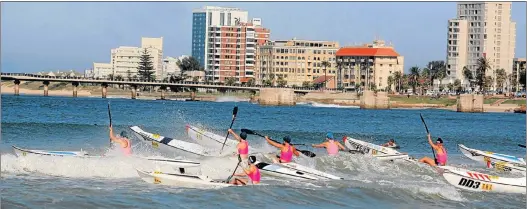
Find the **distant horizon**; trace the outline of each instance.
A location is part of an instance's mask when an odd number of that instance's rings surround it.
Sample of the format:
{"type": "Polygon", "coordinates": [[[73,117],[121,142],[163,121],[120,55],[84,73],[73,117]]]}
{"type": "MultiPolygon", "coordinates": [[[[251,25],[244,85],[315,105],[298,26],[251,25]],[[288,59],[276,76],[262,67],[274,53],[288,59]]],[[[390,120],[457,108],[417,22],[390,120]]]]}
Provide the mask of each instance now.
{"type": "MultiPolygon", "coordinates": [[[[306,40],[337,41],[341,47],[351,45],[372,43],[376,37],[388,44],[392,43],[394,49],[405,58],[404,73],[413,66],[424,67],[431,60],[446,60],[447,25],[449,20],[456,17],[456,2],[333,2],[329,3],[309,2],[78,2],[3,2],[1,9],[1,71],[27,73],[74,70],[81,73],[93,67],[93,63],[110,63],[110,49],[125,46],[133,46],[140,47],[141,37],[163,37],[163,57],[179,57],[183,55],[191,56],[191,38],[192,10],[206,6],[236,7],[249,12],[249,18],[262,18],[262,26],[271,29],[271,40],[289,40],[294,38],[306,40]]],[[[511,18],[516,22],[516,41],[515,58],[526,58],[526,2],[513,2],[511,18]]]]}

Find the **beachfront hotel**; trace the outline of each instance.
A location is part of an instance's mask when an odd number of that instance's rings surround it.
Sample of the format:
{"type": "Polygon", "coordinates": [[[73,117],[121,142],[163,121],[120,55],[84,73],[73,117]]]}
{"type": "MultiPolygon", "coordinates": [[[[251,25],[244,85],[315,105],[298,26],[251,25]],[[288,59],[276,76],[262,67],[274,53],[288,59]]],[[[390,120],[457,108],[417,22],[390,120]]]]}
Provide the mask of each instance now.
{"type": "Polygon", "coordinates": [[[478,59],[482,57],[486,57],[490,64],[491,68],[487,74],[494,76],[493,71],[497,69],[505,69],[507,74],[512,74],[513,59],[515,55],[516,23],[511,20],[511,2],[461,2],[457,4],[457,17],[448,21],[447,60],[447,81],[442,83],[453,83],[455,79],[460,79],[463,85],[468,85],[468,81],[464,80],[463,69],[465,66],[475,74],[478,59]]]}
{"type": "Polygon", "coordinates": [[[109,78],[110,75],[117,76],[122,76],[122,78],[127,79],[130,77],[138,76],[138,67],[140,62],[140,58],[143,54],[145,48],[150,55],[153,66],[155,72],[156,80],[163,80],[163,38],[152,38],[142,37],[141,42],[141,47],[121,46],[117,48],[111,49],[111,59],[110,63],[93,63],[93,74],[95,78],[109,78]]]}
{"type": "MultiPolygon", "coordinates": [[[[352,46],[340,48],[336,53],[337,62],[341,63],[340,70],[340,75],[341,79],[337,79],[337,83],[341,83],[341,86],[346,89],[355,89],[358,87],[361,89],[369,89],[368,87],[374,86],[378,89],[385,89],[388,85],[388,77],[393,75],[396,72],[403,74],[404,68],[404,57],[397,53],[393,47],[385,45],[385,42],[381,40],[376,40],[371,44],[367,44],[360,46],[352,46]]],[[[392,85],[392,90],[394,89],[392,85]]]]}
{"type": "Polygon", "coordinates": [[[335,54],[339,46],[338,42],[330,41],[321,41],[299,40],[295,38],[291,40],[281,40],[273,41],[258,47],[257,53],[256,74],[258,84],[262,84],[266,80],[272,79],[274,84],[279,77],[286,81],[288,86],[302,86],[303,82],[322,83],[328,80],[327,88],[336,88],[335,82],[329,82],[335,79],[336,73],[335,54]],[[323,61],[328,61],[331,66],[328,66],[326,73],[327,77],[325,77],[323,61]]]}
{"type": "Polygon", "coordinates": [[[269,41],[270,34],[270,30],[261,26],[263,21],[259,18],[254,18],[249,21],[248,12],[237,8],[231,8],[207,6],[201,9],[197,9],[193,10],[192,40],[192,56],[197,59],[205,70],[206,81],[223,83],[228,78],[235,78],[236,83],[244,83],[249,81],[249,79],[255,79],[256,46],[261,45],[269,41]]]}

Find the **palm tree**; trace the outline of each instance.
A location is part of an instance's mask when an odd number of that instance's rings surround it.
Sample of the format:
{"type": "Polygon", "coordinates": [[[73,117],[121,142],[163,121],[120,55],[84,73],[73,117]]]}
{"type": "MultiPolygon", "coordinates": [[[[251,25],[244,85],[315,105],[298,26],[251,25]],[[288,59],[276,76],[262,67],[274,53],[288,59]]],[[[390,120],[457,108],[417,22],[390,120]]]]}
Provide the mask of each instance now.
{"type": "Polygon", "coordinates": [[[331,63],[325,60],[324,61],[323,60],[321,64],[324,68],[324,87],[327,88],[327,75],[326,70],[327,72],[327,67],[331,67],[331,63]]]}
{"type": "Polygon", "coordinates": [[[456,93],[460,91],[461,91],[462,86],[461,85],[461,81],[460,79],[456,79],[454,82],[453,86],[456,93]]]}
{"type": "Polygon", "coordinates": [[[410,72],[409,83],[412,87],[413,93],[416,93],[416,87],[418,84],[418,80],[420,75],[420,71],[419,67],[415,66],[410,68],[410,72]]]}
{"type": "Polygon", "coordinates": [[[389,92],[391,92],[391,88],[394,83],[394,78],[391,74],[389,77],[388,75],[387,82],[388,83],[387,90],[389,92]]]}
{"type": "Polygon", "coordinates": [[[503,91],[503,85],[505,81],[507,78],[507,74],[504,69],[499,69],[495,70],[495,72],[496,77],[495,78],[497,87],[496,90],[500,90],[503,91]]]}
{"type": "Polygon", "coordinates": [[[472,84],[473,82],[474,76],[471,70],[466,66],[464,66],[463,69],[463,73],[464,79],[468,81],[469,83],[470,88],[472,88],[472,84]]]}
{"type": "Polygon", "coordinates": [[[489,61],[484,57],[482,57],[478,59],[478,62],[476,70],[476,77],[475,75],[476,82],[480,89],[481,91],[481,89],[486,87],[485,83],[486,77],[486,71],[489,69],[491,69],[489,61]]]}
{"type": "Polygon", "coordinates": [[[436,77],[439,81],[439,86],[443,85],[442,84],[442,80],[447,76],[446,72],[446,68],[447,67],[443,66],[437,70],[435,78],[436,77]]]}
{"type": "Polygon", "coordinates": [[[431,84],[430,79],[430,69],[425,67],[425,68],[422,69],[421,72],[420,78],[423,80],[424,80],[423,87],[425,87],[425,89],[430,89],[430,82],[431,84]]]}
{"type": "Polygon", "coordinates": [[[402,73],[398,71],[394,72],[394,81],[396,85],[395,90],[398,92],[400,92],[402,83],[402,73]]]}
{"type": "Polygon", "coordinates": [[[342,68],[344,64],[343,63],[341,59],[339,59],[338,61],[337,59],[336,66],[338,70],[337,75],[337,89],[340,89],[342,86],[342,68]]]}

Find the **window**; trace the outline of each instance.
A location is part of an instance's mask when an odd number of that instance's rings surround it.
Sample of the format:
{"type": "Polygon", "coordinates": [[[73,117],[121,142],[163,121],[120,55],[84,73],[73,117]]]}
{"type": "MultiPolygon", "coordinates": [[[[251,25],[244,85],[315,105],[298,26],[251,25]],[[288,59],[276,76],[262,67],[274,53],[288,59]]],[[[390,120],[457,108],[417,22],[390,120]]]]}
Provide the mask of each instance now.
{"type": "Polygon", "coordinates": [[[226,25],[224,24],[225,22],[225,13],[221,12],[223,13],[220,13],[220,25],[222,26],[226,25]]]}

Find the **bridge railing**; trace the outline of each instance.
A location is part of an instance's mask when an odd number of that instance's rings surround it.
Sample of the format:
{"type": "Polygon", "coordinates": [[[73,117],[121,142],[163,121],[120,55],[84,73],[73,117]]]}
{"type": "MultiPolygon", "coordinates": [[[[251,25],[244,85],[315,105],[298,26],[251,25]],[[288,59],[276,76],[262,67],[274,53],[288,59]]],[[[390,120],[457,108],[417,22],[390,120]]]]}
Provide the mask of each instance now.
{"type": "MultiPolygon", "coordinates": [[[[100,78],[89,78],[82,76],[58,76],[40,75],[28,73],[1,73],[2,76],[21,76],[38,78],[51,79],[62,79],[66,80],[69,79],[73,79],[89,81],[106,81],[111,82],[115,81],[132,82],[157,83],[161,85],[166,84],[176,84],[183,85],[187,84],[202,85],[206,85],[222,87],[245,87],[252,88],[250,87],[261,88],[287,88],[296,90],[301,91],[318,91],[321,89],[303,87],[279,86],[255,85],[250,86],[242,84],[226,85],[219,85],[214,83],[208,82],[203,82],[183,81],[175,82],[159,80],[147,80],[131,78],[132,79],[115,79],[111,80],[100,78]]],[[[326,88],[325,91],[336,91],[339,89],[330,88],[326,88]]]]}

